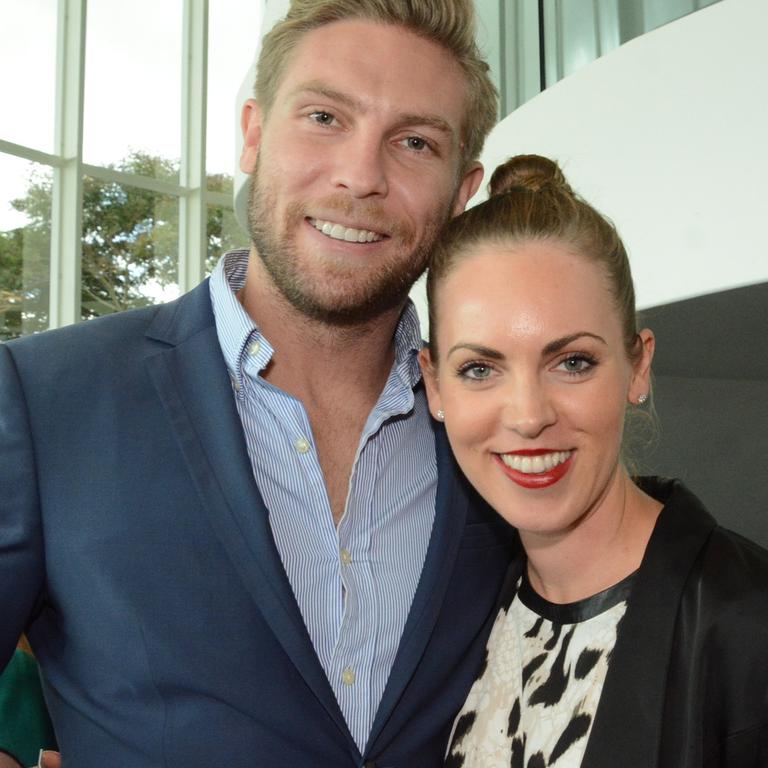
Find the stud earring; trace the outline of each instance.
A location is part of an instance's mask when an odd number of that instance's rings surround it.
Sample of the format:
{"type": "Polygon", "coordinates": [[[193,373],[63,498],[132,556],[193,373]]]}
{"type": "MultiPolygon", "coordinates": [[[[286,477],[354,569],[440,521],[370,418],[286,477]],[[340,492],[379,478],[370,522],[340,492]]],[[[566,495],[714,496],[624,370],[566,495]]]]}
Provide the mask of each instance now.
{"type": "Polygon", "coordinates": [[[648,397],[647,393],[644,393],[639,395],[637,399],[637,403],[638,405],[642,405],[647,401],[648,397]]]}
{"type": "Polygon", "coordinates": [[[441,409],[440,409],[435,413],[437,420],[442,421],[440,422],[444,421],[445,415],[443,410],[441,409]]]}

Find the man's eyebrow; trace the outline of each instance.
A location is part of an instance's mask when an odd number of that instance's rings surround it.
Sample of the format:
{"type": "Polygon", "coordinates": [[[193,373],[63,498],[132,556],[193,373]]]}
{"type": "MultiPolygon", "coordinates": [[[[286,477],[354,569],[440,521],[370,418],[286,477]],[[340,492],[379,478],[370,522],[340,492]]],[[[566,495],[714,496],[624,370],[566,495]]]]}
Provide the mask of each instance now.
{"type": "Polygon", "coordinates": [[[549,342],[543,349],[543,355],[550,355],[556,353],[573,342],[581,338],[586,337],[594,339],[607,346],[607,343],[603,337],[593,333],[585,331],[582,331],[564,336],[549,342]]]}
{"type": "Polygon", "coordinates": [[[303,82],[291,92],[291,96],[296,96],[306,93],[320,96],[329,100],[341,103],[350,108],[360,111],[364,111],[364,106],[362,102],[349,94],[337,90],[318,80],[303,82]]]}
{"type": "Polygon", "coordinates": [[[479,356],[496,360],[500,360],[505,357],[502,353],[495,349],[467,342],[459,342],[451,347],[447,352],[447,356],[450,356],[453,352],[461,350],[469,351],[479,356]]]}
{"type": "MultiPolygon", "coordinates": [[[[358,112],[366,112],[367,108],[362,101],[349,94],[338,90],[321,81],[313,80],[299,84],[291,93],[292,97],[302,94],[312,94],[341,104],[358,112]]],[[[448,121],[438,115],[413,113],[404,113],[397,116],[397,124],[406,126],[411,125],[428,126],[448,136],[454,135],[455,131],[448,121]]]]}
{"type": "Polygon", "coordinates": [[[430,127],[448,136],[452,136],[455,132],[451,125],[444,119],[436,115],[418,114],[406,114],[399,116],[398,122],[404,125],[414,125],[430,127]]]}

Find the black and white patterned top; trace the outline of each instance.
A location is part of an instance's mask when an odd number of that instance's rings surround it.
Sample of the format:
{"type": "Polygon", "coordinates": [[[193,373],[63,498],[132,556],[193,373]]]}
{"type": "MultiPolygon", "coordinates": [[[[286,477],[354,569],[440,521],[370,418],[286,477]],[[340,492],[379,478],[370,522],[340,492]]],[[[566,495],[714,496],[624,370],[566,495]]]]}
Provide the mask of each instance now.
{"type": "Polygon", "coordinates": [[[513,584],[504,599],[489,638],[485,662],[454,725],[445,764],[446,768],[578,768],[581,764],[602,690],[620,622],[625,613],[634,574],[617,584],[589,598],[570,604],[552,604],[534,592],[525,576],[513,584]]]}

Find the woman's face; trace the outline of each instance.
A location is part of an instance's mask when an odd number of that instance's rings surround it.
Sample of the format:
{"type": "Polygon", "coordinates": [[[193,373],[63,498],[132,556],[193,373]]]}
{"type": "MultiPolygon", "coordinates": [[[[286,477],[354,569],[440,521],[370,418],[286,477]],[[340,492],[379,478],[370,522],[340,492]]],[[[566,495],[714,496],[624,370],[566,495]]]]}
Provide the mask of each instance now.
{"type": "Polygon", "coordinates": [[[564,533],[602,508],[611,508],[619,491],[619,455],[626,403],[647,392],[654,337],[649,331],[642,331],[642,358],[633,366],[624,350],[621,322],[601,268],[554,241],[536,241],[505,246],[487,243],[457,265],[440,284],[437,293],[437,341],[439,358],[429,365],[428,352],[421,356],[432,414],[442,409],[446,428],[455,456],[471,483],[506,520],[524,532],[547,535],[564,533]]]}

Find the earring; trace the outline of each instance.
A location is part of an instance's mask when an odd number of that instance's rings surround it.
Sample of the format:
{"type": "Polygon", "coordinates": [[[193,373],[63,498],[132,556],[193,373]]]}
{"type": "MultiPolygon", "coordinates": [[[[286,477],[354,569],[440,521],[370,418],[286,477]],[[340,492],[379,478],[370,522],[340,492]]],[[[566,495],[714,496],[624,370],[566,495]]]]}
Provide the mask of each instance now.
{"type": "Polygon", "coordinates": [[[648,393],[644,393],[639,395],[637,399],[637,404],[639,405],[644,405],[648,398],[648,393]]]}
{"type": "Polygon", "coordinates": [[[442,421],[440,422],[444,421],[445,415],[443,410],[439,409],[436,413],[435,415],[437,420],[442,421]]]}

